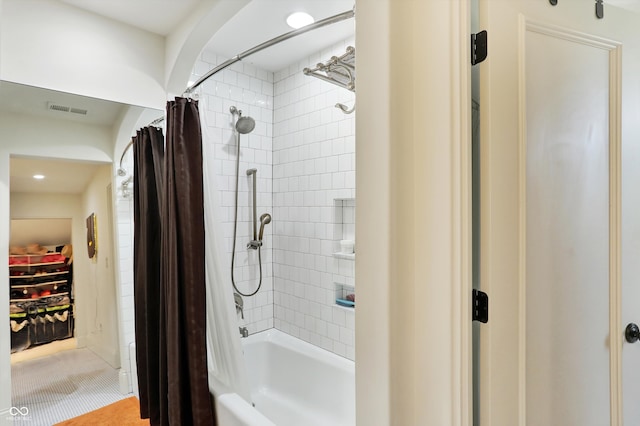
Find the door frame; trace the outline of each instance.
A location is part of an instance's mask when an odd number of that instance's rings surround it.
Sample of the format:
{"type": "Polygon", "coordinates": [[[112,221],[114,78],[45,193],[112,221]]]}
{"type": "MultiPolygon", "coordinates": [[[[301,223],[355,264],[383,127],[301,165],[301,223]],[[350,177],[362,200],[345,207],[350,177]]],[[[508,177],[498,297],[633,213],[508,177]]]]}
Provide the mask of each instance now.
{"type": "Polygon", "coordinates": [[[427,2],[387,0],[357,0],[356,36],[358,53],[358,103],[356,121],[356,180],[358,203],[356,225],[358,238],[357,281],[367,290],[360,292],[356,320],[356,407],[358,424],[424,424],[461,426],[472,424],[471,343],[471,122],[470,0],[439,0],[427,2]]]}

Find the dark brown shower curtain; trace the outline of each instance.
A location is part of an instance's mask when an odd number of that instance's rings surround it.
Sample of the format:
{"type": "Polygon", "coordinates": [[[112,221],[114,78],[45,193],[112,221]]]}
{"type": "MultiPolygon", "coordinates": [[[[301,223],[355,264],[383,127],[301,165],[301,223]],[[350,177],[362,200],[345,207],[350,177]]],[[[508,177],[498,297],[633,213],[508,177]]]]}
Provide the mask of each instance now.
{"type": "MultiPolygon", "coordinates": [[[[136,311],[141,302],[148,313],[153,302],[158,308],[158,322],[154,323],[146,316],[145,337],[136,336],[136,341],[150,344],[157,337],[156,353],[151,356],[152,346],[143,353],[148,357],[142,363],[138,359],[138,369],[146,364],[148,370],[139,377],[146,376],[145,407],[140,386],[141,415],[148,414],[152,425],[216,425],[213,403],[209,392],[206,348],[205,257],[202,156],[201,134],[197,101],[181,98],[167,103],[167,134],[162,185],[158,190],[161,221],[158,234],[146,238],[154,238],[161,234],[159,256],[153,256],[151,250],[141,254],[136,248],[136,278],[151,269],[158,270],[160,278],[154,295],[149,289],[144,292],[145,302],[136,300],[136,311]],[[152,364],[157,361],[157,370],[152,364]]],[[[142,279],[147,287],[156,284],[147,277],[142,279]]],[[[140,218],[136,215],[137,220],[144,221],[148,215],[140,218]]],[[[136,297],[139,286],[136,282],[136,297]]],[[[136,222],[136,241],[138,227],[136,222]]]]}
{"type": "Polygon", "coordinates": [[[150,418],[153,424],[158,424],[160,418],[159,409],[159,343],[158,325],[160,321],[160,295],[161,221],[161,197],[163,193],[164,165],[164,137],[160,128],[149,127],[139,130],[133,139],[134,159],[134,286],[136,349],[141,418],[150,418]]]}

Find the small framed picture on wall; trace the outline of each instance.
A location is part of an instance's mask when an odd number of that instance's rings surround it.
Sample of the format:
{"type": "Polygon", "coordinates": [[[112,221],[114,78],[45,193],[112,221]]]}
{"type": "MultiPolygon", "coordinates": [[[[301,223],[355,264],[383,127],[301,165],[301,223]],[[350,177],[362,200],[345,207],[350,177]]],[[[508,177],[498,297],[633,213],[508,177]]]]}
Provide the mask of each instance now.
{"type": "Polygon", "coordinates": [[[86,218],[87,236],[87,243],[88,255],[90,259],[96,258],[97,254],[97,219],[94,212],[86,218]]]}

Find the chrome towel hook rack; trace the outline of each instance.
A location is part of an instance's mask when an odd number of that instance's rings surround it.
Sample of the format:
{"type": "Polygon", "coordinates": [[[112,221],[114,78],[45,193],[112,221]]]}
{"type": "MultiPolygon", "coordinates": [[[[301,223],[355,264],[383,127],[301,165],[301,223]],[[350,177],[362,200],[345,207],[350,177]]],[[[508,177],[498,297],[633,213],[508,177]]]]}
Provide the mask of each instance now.
{"type": "MultiPolygon", "coordinates": [[[[343,88],[355,93],[355,47],[348,46],[345,53],[340,56],[334,56],[324,63],[318,63],[315,68],[304,68],[303,73],[308,76],[312,76],[343,88]]],[[[339,103],[334,105],[348,115],[354,111],[355,105],[350,109],[343,104],[339,103]]]]}

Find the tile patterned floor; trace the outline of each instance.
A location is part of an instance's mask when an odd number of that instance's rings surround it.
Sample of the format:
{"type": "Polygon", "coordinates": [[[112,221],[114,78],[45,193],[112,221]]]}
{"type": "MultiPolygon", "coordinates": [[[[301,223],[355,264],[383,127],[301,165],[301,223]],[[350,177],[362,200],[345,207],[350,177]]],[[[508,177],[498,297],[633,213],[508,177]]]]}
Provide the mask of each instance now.
{"type": "MultiPolygon", "coordinates": [[[[21,413],[13,409],[14,422],[30,426],[47,426],[86,413],[124,398],[131,395],[122,395],[119,391],[118,372],[87,348],[64,351],[47,357],[17,363],[12,366],[12,402],[14,407],[22,409],[21,413]],[[23,415],[25,411],[22,407],[26,407],[29,414],[23,415]]],[[[4,413],[0,416],[11,416],[11,413],[4,413]]]]}

